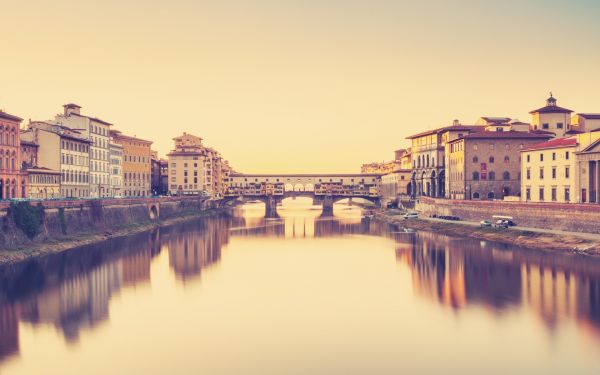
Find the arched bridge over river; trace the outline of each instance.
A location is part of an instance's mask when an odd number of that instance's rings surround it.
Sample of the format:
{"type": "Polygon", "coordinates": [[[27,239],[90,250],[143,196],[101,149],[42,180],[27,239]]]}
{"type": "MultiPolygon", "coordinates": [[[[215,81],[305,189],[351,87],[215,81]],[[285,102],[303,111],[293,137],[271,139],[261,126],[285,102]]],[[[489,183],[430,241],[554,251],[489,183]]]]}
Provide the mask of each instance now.
{"type": "Polygon", "coordinates": [[[225,199],[234,199],[243,198],[261,200],[266,204],[266,217],[277,217],[276,206],[282,200],[289,197],[304,196],[313,197],[314,203],[323,205],[323,214],[329,214],[333,212],[333,204],[339,200],[351,198],[360,198],[368,200],[376,204],[380,203],[380,191],[381,175],[377,174],[246,174],[232,173],[229,177],[229,183],[225,199]]]}

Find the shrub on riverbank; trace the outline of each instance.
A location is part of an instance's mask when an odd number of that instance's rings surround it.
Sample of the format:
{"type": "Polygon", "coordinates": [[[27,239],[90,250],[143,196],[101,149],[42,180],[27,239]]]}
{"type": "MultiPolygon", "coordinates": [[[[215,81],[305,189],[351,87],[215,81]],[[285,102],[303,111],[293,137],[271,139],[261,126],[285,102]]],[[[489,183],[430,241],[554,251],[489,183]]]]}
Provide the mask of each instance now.
{"type": "Polygon", "coordinates": [[[28,202],[11,202],[9,209],[15,224],[29,239],[33,239],[39,232],[44,218],[44,209],[42,205],[33,206],[28,202]]]}

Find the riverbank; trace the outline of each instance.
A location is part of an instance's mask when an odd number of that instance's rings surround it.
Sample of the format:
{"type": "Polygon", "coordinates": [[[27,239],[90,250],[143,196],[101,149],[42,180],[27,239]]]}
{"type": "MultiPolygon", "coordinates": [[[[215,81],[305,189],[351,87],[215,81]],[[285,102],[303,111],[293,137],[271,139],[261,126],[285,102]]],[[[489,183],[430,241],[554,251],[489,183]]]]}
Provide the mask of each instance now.
{"type": "Polygon", "coordinates": [[[111,239],[128,236],[152,230],[159,227],[165,227],[178,224],[202,217],[216,216],[228,210],[226,209],[209,209],[209,210],[194,212],[184,212],[178,215],[174,215],[165,220],[149,220],[137,223],[126,225],[114,230],[107,230],[100,232],[82,232],[75,235],[67,236],[60,239],[51,239],[44,243],[35,243],[15,249],[0,249],[0,266],[23,261],[51,254],[55,254],[88,245],[100,243],[111,239]]]}
{"type": "Polygon", "coordinates": [[[395,215],[385,212],[375,214],[375,219],[379,220],[405,228],[427,231],[453,236],[468,237],[512,245],[525,248],[544,251],[576,254],[600,257],[600,240],[592,238],[585,233],[552,233],[548,231],[537,231],[532,228],[522,229],[514,227],[508,229],[491,227],[482,228],[474,223],[468,223],[459,221],[455,222],[431,219],[403,219],[401,215],[395,215]]]}

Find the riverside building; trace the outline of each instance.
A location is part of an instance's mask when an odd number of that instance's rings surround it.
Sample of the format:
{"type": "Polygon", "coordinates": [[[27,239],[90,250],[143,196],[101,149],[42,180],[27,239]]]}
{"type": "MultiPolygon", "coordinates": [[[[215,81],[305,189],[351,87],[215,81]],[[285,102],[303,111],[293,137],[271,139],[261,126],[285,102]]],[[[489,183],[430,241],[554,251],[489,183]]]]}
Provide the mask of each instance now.
{"type": "Polygon", "coordinates": [[[21,169],[21,158],[20,129],[19,129],[22,119],[16,116],[0,111],[0,199],[19,198],[26,197],[26,178],[21,169]]]}
{"type": "Polygon", "coordinates": [[[120,131],[113,130],[109,133],[114,142],[121,145],[123,150],[123,186],[124,196],[131,197],[151,196],[151,148],[152,142],[150,141],[122,134],[120,131]]]}
{"type": "Polygon", "coordinates": [[[79,132],[82,137],[90,141],[89,154],[89,171],[90,175],[89,184],[89,195],[94,198],[103,197],[108,197],[110,194],[110,174],[109,167],[110,145],[110,138],[109,134],[112,124],[95,117],[86,116],[81,114],[81,106],[71,103],[63,106],[63,114],[56,115],[53,123],[64,126],[79,132]]]}

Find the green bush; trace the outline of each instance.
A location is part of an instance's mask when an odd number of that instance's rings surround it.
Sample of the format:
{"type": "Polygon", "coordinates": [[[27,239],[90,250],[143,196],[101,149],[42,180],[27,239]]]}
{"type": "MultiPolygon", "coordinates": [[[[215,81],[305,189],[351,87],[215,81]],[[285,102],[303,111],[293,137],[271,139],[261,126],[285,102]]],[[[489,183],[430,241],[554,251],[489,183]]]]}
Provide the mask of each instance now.
{"type": "Polygon", "coordinates": [[[44,207],[40,204],[34,207],[28,202],[11,202],[9,209],[12,217],[16,225],[29,239],[33,239],[38,234],[44,218],[44,207]]]}

